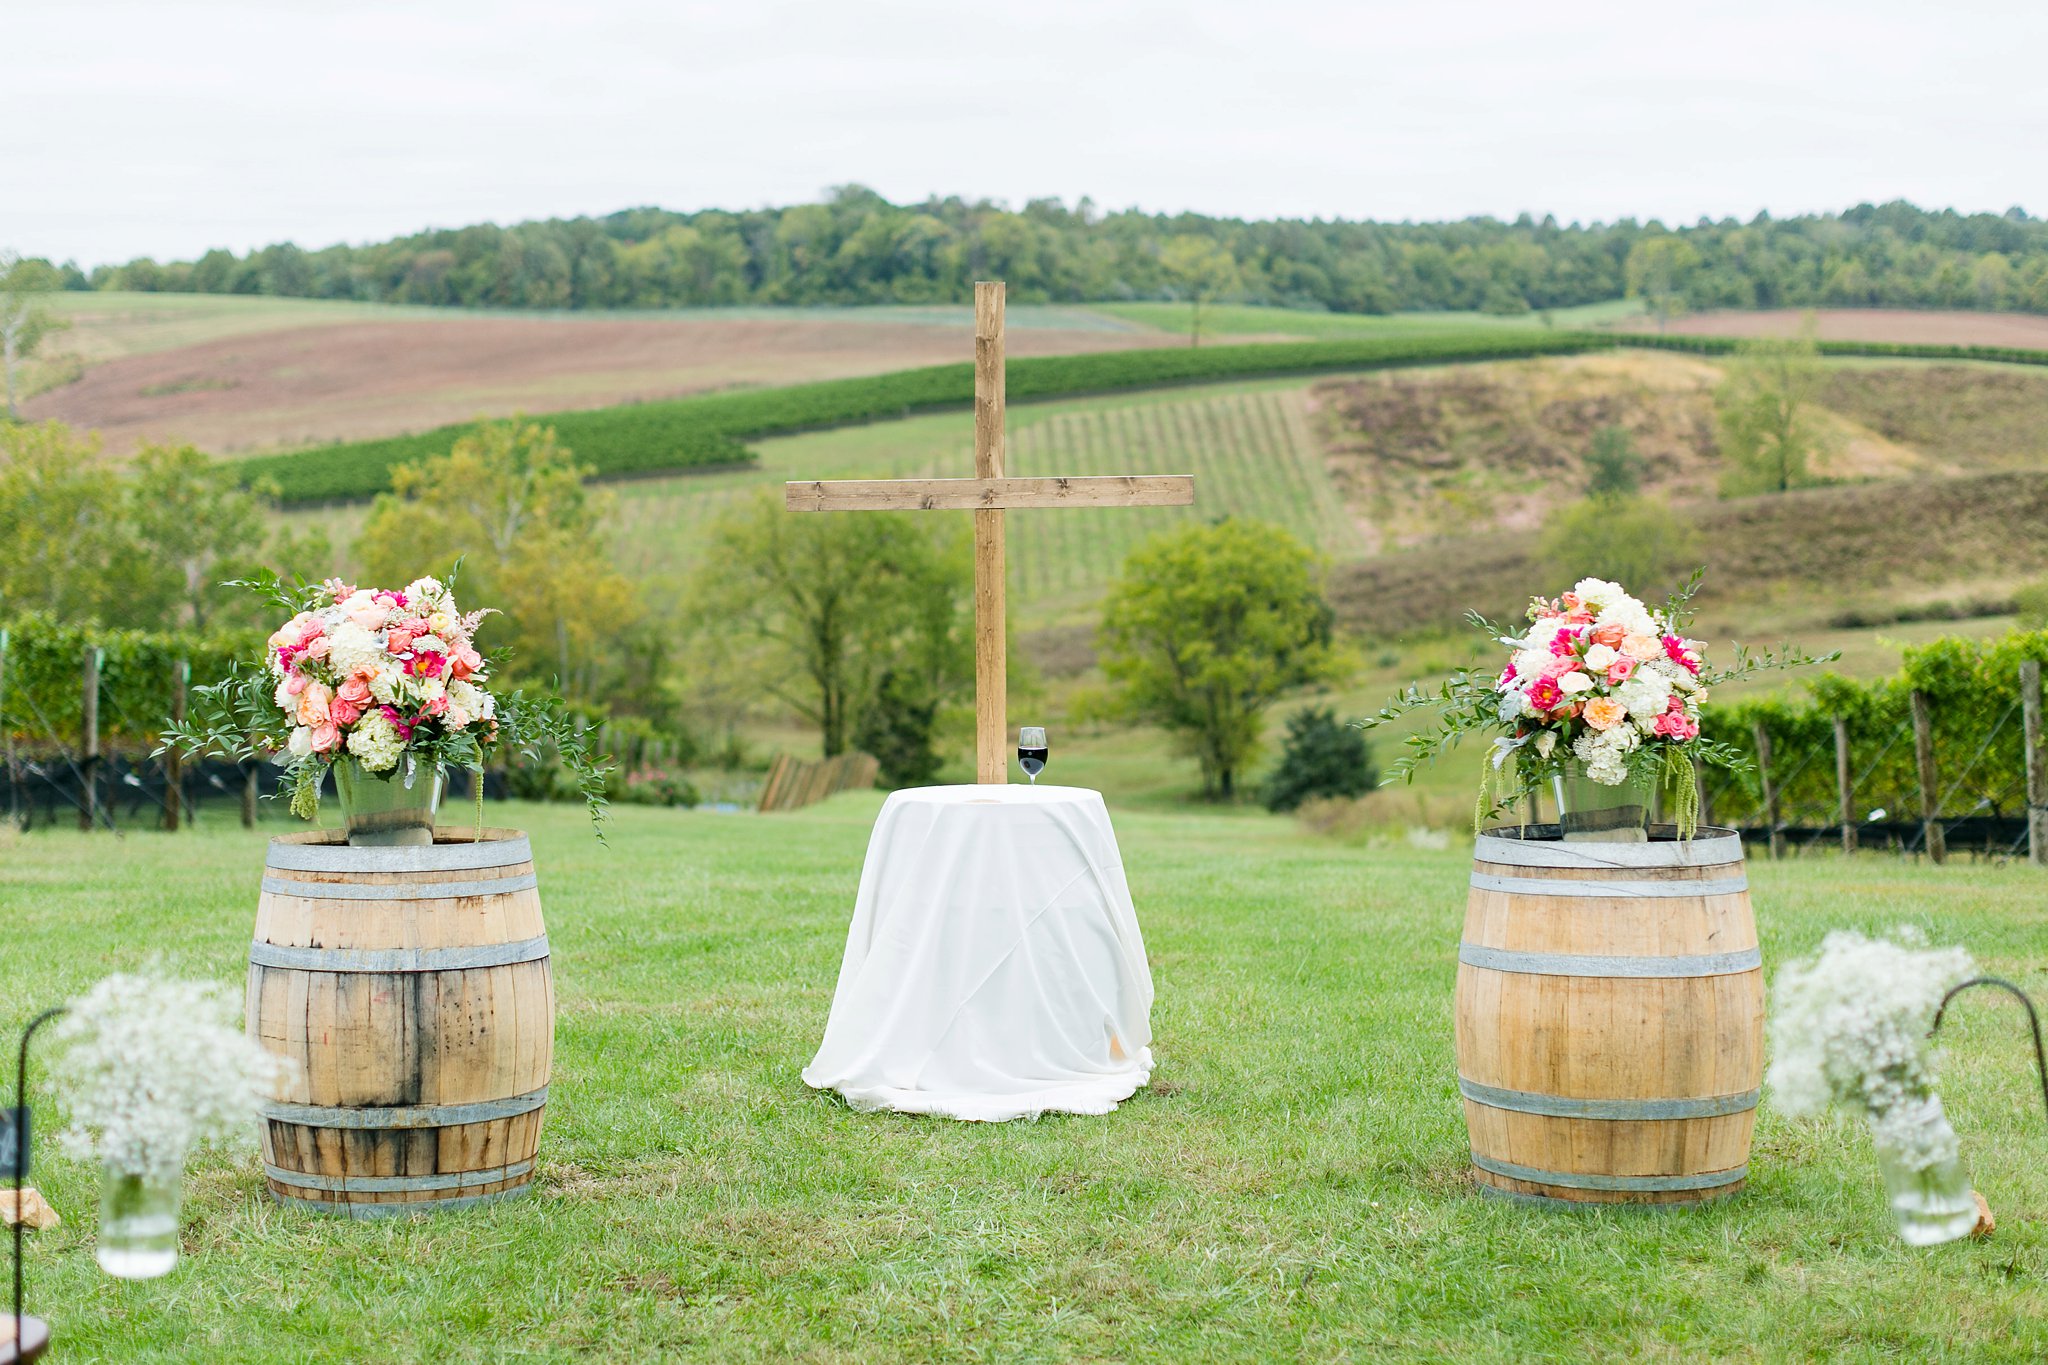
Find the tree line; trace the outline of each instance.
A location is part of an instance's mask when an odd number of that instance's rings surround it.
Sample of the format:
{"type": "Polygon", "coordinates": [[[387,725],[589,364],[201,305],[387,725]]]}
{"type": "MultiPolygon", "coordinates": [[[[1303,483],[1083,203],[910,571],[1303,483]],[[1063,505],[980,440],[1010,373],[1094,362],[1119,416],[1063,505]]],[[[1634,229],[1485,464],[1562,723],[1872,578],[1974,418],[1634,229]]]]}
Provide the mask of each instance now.
{"type": "Polygon", "coordinates": [[[196,260],[56,268],[64,287],[280,296],[482,308],[621,309],[687,306],[958,303],[976,278],[1005,278],[1016,302],[1221,299],[1352,313],[1458,309],[1514,314],[1638,296],[1657,313],[1716,307],[1946,307],[2048,312],[2048,224],[2016,208],[1999,215],[1924,210],[1902,201],[1827,214],[1707,221],[1672,229],[1655,220],[1560,224],[1551,216],[1427,223],[1292,219],[1255,221],[1190,214],[1102,213],[1088,200],[1033,199],[1021,209],[951,196],[898,205],[861,186],[840,186],[818,203],[746,211],[630,209],[608,215],[424,231],[378,243],[307,249],[286,241],[241,254],[216,248],[196,260]]]}

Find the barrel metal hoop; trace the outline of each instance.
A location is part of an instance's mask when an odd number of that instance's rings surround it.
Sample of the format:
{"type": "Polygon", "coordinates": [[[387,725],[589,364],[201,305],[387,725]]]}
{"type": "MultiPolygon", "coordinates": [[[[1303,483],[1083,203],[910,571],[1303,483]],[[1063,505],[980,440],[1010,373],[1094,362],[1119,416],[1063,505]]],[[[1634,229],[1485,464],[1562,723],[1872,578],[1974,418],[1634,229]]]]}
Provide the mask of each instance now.
{"type": "Polygon", "coordinates": [[[1475,838],[1475,860],[1515,866],[1597,870],[1618,869],[1658,869],[1739,864],[1744,860],[1740,836],[1730,833],[1717,833],[1690,841],[1658,840],[1640,843],[1570,842],[1554,839],[1523,839],[1483,833],[1475,838]]]}
{"type": "Polygon", "coordinates": [[[1475,1187],[1480,1197],[1496,1201],[1562,1212],[1595,1214],[1612,1211],[1627,1215],[1649,1214],[1654,1215],[1677,1214],[1732,1197],[1740,1187],[1732,1184],[1703,1192],[1699,1199],[1657,1202],[1576,1200],[1505,1189],[1489,1183],[1480,1182],[1475,1187]]]}
{"type": "Polygon", "coordinates": [[[1656,881],[1652,880],[1622,881],[1508,877],[1474,871],[1469,880],[1473,889],[1529,896],[1590,899],[1689,898],[1747,893],[1747,875],[1707,880],[1656,881]]]}
{"type": "Polygon", "coordinates": [[[1460,945],[1459,962],[1471,967],[1510,973],[1598,978],[1700,978],[1740,974],[1761,968],[1761,949],[1753,948],[1729,953],[1662,956],[1589,955],[1528,952],[1507,950],[1466,942],[1460,945]]]}
{"type": "Polygon", "coordinates": [[[332,1107],[274,1101],[263,1106],[263,1116],[269,1120],[316,1128],[363,1130],[391,1130],[448,1127],[512,1117],[542,1108],[546,1101],[547,1086],[517,1096],[465,1104],[429,1106],[332,1107]]]}
{"type": "Polygon", "coordinates": [[[302,844],[272,842],[266,860],[266,868],[287,871],[384,874],[487,869],[532,862],[532,851],[527,835],[505,839],[441,844],[424,847],[356,847],[343,844],[302,844]]]}
{"type": "Polygon", "coordinates": [[[333,1176],[294,1171],[266,1162],[265,1171],[271,1180],[300,1189],[340,1192],[372,1193],[474,1188],[520,1178],[532,1172],[533,1160],[529,1159],[491,1169],[408,1176],[333,1176]]]}
{"type": "Polygon", "coordinates": [[[252,966],[335,973],[418,973],[492,968],[542,960],[549,956],[548,936],[544,935],[503,943],[432,949],[345,949],[287,946],[253,942],[248,957],[252,966]]]}
{"type": "Polygon", "coordinates": [[[1471,1158],[1475,1166],[1494,1175],[1557,1187],[1620,1192],[1660,1192],[1706,1190],[1736,1183],[1747,1177],[1747,1164],[1728,1170],[1694,1174],[1637,1176],[1592,1174],[1551,1171],[1499,1161],[1474,1153],[1471,1158]]]}
{"type": "Polygon", "coordinates": [[[531,1183],[524,1183],[509,1189],[477,1195],[469,1195],[429,1201],[371,1203],[335,1202],[297,1198],[272,1192],[272,1198],[281,1205],[323,1214],[362,1220],[396,1217],[425,1213],[434,1213],[524,1196],[531,1192],[531,1183]]]}
{"type": "Polygon", "coordinates": [[[356,882],[327,883],[294,881],[266,876],[262,879],[261,890],[266,893],[318,900],[343,900],[402,901],[447,899],[499,895],[537,888],[537,873],[486,880],[451,882],[420,882],[414,881],[386,883],[356,882]]]}
{"type": "Polygon", "coordinates": [[[1505,1089],[1478,1084],[1461,1077],[1457,1080],[1461,1094],[1467,1099],[1491,1108],[1550,1117],[1615,1121],[1682,1120],[1719,1117],[1751,1111],[1759,1105],[1760,1089],[1724,1095],[1686,1098],[1618,1099],[1579,1098],[1505,1089]]]}

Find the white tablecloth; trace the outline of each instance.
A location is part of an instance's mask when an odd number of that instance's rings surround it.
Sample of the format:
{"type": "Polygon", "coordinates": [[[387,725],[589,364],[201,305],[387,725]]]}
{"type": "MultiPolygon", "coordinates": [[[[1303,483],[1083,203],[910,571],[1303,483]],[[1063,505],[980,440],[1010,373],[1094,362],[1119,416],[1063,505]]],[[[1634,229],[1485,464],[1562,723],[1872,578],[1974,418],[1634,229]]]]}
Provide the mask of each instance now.
{"type": "Polygon", "coordinates": [[[1106,1114],[1150,1080],[1152,982],[1112,827],[1099,792],[1084,789],[1018,785],[919,788],[895,792],[885,804],[871,838],[823,1045],[802,1077],[813,1087],[838,1090],[854,1106],[996,1122],[1050,1112],[1106,1114]]]}

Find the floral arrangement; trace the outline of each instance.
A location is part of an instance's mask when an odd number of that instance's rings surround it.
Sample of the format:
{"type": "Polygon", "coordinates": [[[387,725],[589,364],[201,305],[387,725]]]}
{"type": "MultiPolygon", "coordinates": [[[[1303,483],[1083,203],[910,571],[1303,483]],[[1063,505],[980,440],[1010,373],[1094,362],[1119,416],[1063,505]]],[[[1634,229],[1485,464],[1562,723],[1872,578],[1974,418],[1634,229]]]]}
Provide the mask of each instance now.
{"type": "Polygon", "coordinates": [[[177,1180],[191,1149],[207,1143],[253,1142],[260,1108],[291,1075],[291,1062],[264,1049],[235,1026],[237,1005],[225,988],[213,983],[156,980],[132,975],[109,976],[71,1004],[54,1035],[67,1048],[52,1075],[68,1106],[70,1123],[60,1137],[69,1153],[83,1160],[98,1156],[110,1171],[163,1183],[177,1180]]]}
{"type": "Polygon", "coordinates": [[[1961,1168],[1959,1144],[1935,1090],[1937,1060],[1927,1038],[1946,991],[1972,974],[1971,956],[1960,948],[1933,949],[1912,929],[1903,929],[1876,940],[1853,931],[1830,932],[1815,959],[1788,964],[1780,972],[1774,989],[1773,1059],[1767,1078],[1777,1108],[1794,1117],[1818,1116],[1835,1108],[1864,1118],[1894,1186],[1893,1203],[1909,1241],[1947,1240],[1913,1235],[1951,1219],[1953,1236],[1968,1232],[1977,1217],[1961,1168]]]}
{"type": "Polygon", "coordinates": [[[1409,750],[1390,768],[1389,778],[1411,779],[1415,770],[1474,731],[1498,730],[1477,815],[1481,821],[1576,765],[1600,784],[1671,782],[1679,833],[1689,837],[1697,822],[1697,791],[1690,777],[1692,761],[1733,768],[1743,766],[1739,751],[1701,738],[1700,711],[1714,687],[1759,670],[1822,662],[1791,650],[1754,657],[1738,646],[1735,667],[1718,671],[1708,668],[1704,642],[1684,635],[1697,575],[1662,609],[1652,609],[1613,582],[1588,577],[1554,600],[1535,598],[1527,609],[1528,626],[1513,634],[1475,613],[1468,618],[1509,653],[1503,669],[1462,669],[1432,694],[1413,686],[1361,726],[1369,729],[1395,721],[1420,708],[1437,712],[1438,724],[1405,740],[1409,750]]]}
{"type": "Polygon", "coordinates": [[[245,584],[263,593],[291,618],[269,636],[261,667],[244,664],[215,686],[195,689],[192,723],[165,728],[165,746],[244,758],[283,753],[293,813],[310,820],[317,812],[321,781],[331,763],[350,759],[375,778],[395,776],[410,786],[420,765],[463,767],[480,775],[487,757],[505,745],[533,759],[552,748],[576,777],[595,823],[602,819],[609,766],[594,759],[560,699],[517,692],[499,698],[488,689],[493,666],[474,645],[474,634],[491,609],[463,613],[456,603],[452,573],[448,583],[422,576],[399,590],[359,587],[337,578],[315,585],[290,584],[271,575],[245,584]]]}

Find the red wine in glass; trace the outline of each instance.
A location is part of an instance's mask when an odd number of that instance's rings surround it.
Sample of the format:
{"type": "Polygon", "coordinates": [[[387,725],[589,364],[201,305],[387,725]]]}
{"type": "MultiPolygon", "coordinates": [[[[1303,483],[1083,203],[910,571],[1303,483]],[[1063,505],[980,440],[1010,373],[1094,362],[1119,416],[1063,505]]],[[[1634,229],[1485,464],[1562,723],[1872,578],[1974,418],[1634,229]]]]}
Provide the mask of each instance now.
{"type": "Polygon", "coordinates": [[[1044,770],[1048,757],[1048,747],[1045,729],[1041,727],[1019,727],[1018,757],[1020,765],[1034,786],[1037,776],[1044,770]]]}

